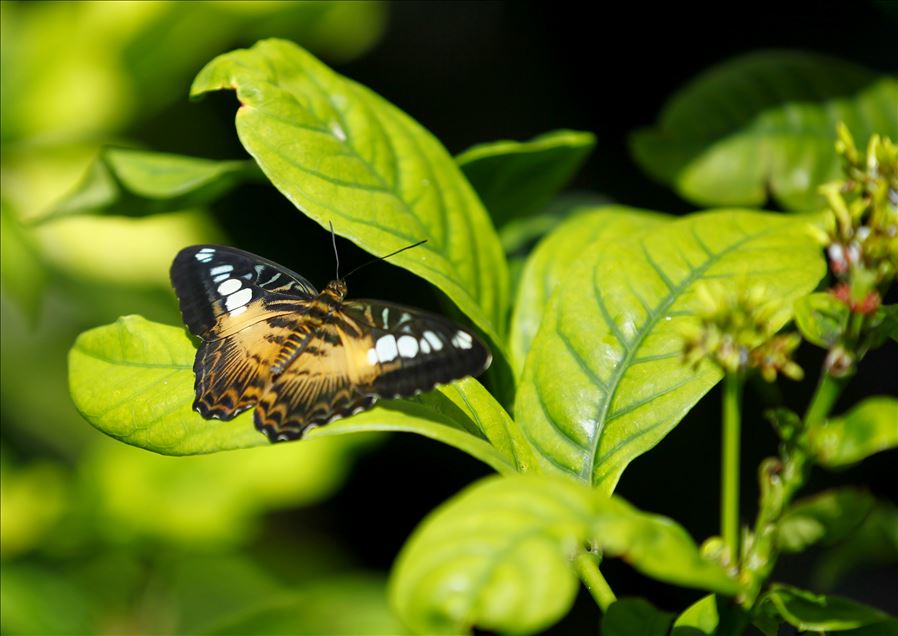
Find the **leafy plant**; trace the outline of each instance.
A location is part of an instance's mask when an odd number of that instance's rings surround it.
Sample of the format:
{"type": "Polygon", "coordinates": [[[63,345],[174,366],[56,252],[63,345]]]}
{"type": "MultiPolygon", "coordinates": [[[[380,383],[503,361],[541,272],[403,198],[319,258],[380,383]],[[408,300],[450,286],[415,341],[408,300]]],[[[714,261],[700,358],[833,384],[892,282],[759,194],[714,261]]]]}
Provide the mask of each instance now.
{"type": "MultiPolygon", "coordinates": [[[[265,39],[253,47],[218,56],[197,75],[191,94],[234,89],[241,104],[236,117],[237,135],[265,177],[305,215],[377,255],[425,238],[427,246],[400,254],[394,262],[433,284],[492,344],[499,369],[487,385],[470,378],[413,400],[385,402],[365,413],[313,430],[306,440],[376,431],[409,431],[446,443],[484,462],[498,472],[454,497],[422,521],[396,560],[388,585],[391,606],[406,628],[418,633],[455,633],[475,628],[527,634],[548,627],[570,610],[580,579],[603,611],[602,633],[741,633],[751,622],[771,634],[783,623],[817,631],[888,628],[888,616],[856,603],[770,583],[778,555],[851,537],[878,506],[872,496],[837,490],[794,501],[808,483],[811,465],[838,468],[898,445],[898,399],[873,396],[840,417],[830,415],[837,397],[867,352],[896,338],[895,307],[885,304],[898,264],[898,150],[876,131],[893,134],[898,116],[887,103],[894,84],[847,67],[836,69],[858,101],[844,106],[877,113],[863,154],[842,126],[838,143],[845,179],[823,189],[827,211],[792,215],[729,207],[680,217],[620,206],[581,207],[548,234],[527,259],[512,303],[507,260],[496,228],[537,210],[520,210],[519,190],[531,201],[546,202],[554,197],[592,146],[591,136],[563,130],[528,142],[484,144],[453,159],[437,139],[414,120],[371,90],[339,75],[295,44],[265,39]],[[612,492],[630,463],[656,445],[723,379],[721,536],[709,538],[701,549],[674,520],[640,511],[612,492]],[[819,385],[804,417],[782,408],[770,414],[782,448],[762,465],[760,510],[752,528],[740,527],[738,479],[743,392],[747,376],[801,378],[803,371],[792,358],[802,339],[828,350],[819,385]],[[616,599],[599,566],[618,557],[649,578],[712,593],[675,617],[642,600],[616,599]],[[828,262],[835,282],[824,282],[828,262]],[[794,320],[800,332],[782,332],[794,320]]],[[[204,420],[192,410],[194,345],[182,328],[128,316],[81,334],[69,353],[69,388],[79,412],[98,429],[122,441],[162,454],[191,455],[267,444],[245,415],[227,423],[204,420]]],[[[702,158],[677,186],[700,201],[733,205],[759,205],[757,170],[739,171],[734,165],[760,166],[784,178],[808,166],[786,164],[777,153],[797,148],[812,162],[831,164],[829,142],[801,145],[812,105],[793,121],[780,116],[792,97],[753,102],[758,121],[745,112],[717,127],[714,135],[697,132],[691,121],[710,107],[701,100],[738,77],[768,77],[770,57],[731,62],[678,98],[660,133],[635,138],[636,156],[665,178],[678,180],[687,157],[702,158]],[[786,149],[775,146],[769,161],[721,160],[719,138],[735,125],[738,151],[757,157],[766,147],[767,120],[785,128],[786,149]],[[745,185],[730,199],[720,199],[701,167],[745,185]]],[[[150,213],[221,195],[240,178],[259,178],[252,164],[108,151],[82,189],[58,211],[150,213]]],[[[213,632],[232,633],[270,624],[286,630],[283,618],[298,603],[294,598],[221,623],[213,632]]],[[[813,208],[815,189],[792,182],[780,194],[787,207],[813,208]]],[[[819,68],[813,56],[786,57],[797,73],[819,68]]],[[[825,139],[831,127],[828,119],[814,129],[825,139]]],[[[378,626],[390,619],[372,612],[378,626]]]]}

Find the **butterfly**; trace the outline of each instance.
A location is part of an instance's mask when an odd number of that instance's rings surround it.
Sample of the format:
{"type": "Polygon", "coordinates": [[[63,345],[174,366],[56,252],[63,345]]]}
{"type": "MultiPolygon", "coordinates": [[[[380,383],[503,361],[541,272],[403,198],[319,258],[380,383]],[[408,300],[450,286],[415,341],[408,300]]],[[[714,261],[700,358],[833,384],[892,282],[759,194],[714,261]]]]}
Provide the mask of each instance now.
{"type": "Polygon", "coordinates": [[[255,426],[273,442],[300,439],[309,429],[370,408],[378,399],[407,397],[485,370],[491,362],[490,350],[474,333],[444,317],[408,307],[376,300],[346,300],[347,285],[339,275],[320,292],[306,279],[283,266],[248,252],[220,245],[195,245],[179,251],[169,272],[183,318],[190,332],[201,340],[195,359],[195,410],[205,418],[229,420],[253,406],[255,426]]]}

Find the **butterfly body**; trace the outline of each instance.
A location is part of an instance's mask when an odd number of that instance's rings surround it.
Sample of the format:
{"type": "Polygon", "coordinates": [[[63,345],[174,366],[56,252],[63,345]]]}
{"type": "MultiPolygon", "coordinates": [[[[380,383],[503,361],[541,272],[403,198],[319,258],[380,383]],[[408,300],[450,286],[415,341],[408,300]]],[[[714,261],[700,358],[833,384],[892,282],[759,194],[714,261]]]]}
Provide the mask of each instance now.
{"type": "Polygon", "coordinates": [[[202,340],[194,366],[196,376],[194,408],[204,417],[227,420],[254,406],[255,426],[273,441],[298,439],[309,429],[371,407],[378,398],[408,397],[467,375],[479,374],[490,364],[490,351],[473,333],[445,318],[404,306],[373,300],[346,300],[347,288],[344,280],[334,280],[320,293],[300,275],[255,255],[229,247],[212,245],[187,247],[177,255],[170,274],[187,328],[202,340]]]}

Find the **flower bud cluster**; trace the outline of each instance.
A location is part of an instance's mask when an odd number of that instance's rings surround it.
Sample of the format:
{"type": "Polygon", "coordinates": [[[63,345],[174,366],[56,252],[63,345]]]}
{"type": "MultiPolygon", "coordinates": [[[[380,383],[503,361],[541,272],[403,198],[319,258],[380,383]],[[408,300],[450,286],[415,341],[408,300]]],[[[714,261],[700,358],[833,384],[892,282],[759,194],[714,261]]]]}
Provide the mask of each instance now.
{"type": "Polygon", "coordinates": [[[833,292],[854,312],[870,315],[879,307],[885,289],[895,278],[898,267],[898,147],[889,139],[874,135],[870,137],[865,156],[859,152],[847,127],[840,123],[836,148],[842,159],[845,179],[825,185],[821,189],[830,209],[822,237],[825,243],[831,269],[838,282],[833,292]]]}
{"type": "Polygon", "coordinates": [[[763,285],[730,287],[714,282],[698,285],[696,293],[699,302],[698,315],[700,321],[683,327],[685,362],[697,367],[702,359],[708,358],[728,373],[738,373],[750,369],[757,369],[767,381],[773,382],[779,373],[796,380],[803,378],[803,371],[792,359],[792,354],[802,340],[796,333],[776,334],[777,329],[787,319],[789,311],[779,301],[770,299],[770,294],[763,285]]]}

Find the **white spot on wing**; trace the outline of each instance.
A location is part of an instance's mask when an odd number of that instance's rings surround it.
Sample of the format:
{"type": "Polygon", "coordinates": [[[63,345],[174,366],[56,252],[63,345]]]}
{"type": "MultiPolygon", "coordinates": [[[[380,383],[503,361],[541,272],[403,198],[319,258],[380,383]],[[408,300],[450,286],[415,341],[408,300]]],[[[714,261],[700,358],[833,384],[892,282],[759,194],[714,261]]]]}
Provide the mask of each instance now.
{"type": "Polygon", "coordinates": [[[218,283],[222,282],[230,277],[229,274],[226,273],[213,277],[213,282],[218,283]]]}
{"type": "Polygon", "coordinates": [[[379,338],[376,344],[376,351],[380,362],[388,362],[393,360],[397,356],[398,351],[395,338],[391,335],[386,335],[379,338]]]}
{"type": "Polygon", "coordinates": [[[457,331],[453,337],[451,341],[453,345],[457,348],[464,349],[468,349],[472,348],[473,339],[468,333],[461,331],[457,331]]]}
{"type": "Polygon", "coordinates": [[[378,355],[376,349],[370,348],[367,353],[368,363],[375,366],[378,362],[378,355]]]}
{"type": "Polygon", "coordinates": [[[241,288],[242,284],[239,279],[230,278],[219,285],[217,289],[219,294],[223,295],[227,295],[232,294],[241,288]]]}
{"type": "Polygon", "coordinates": [[[428,342],[425,338],[421,338],[419,342],[421,352],[425,354],[430,354],[431,348],[428,342]]]}
{"type": "Polygon", "coordinates": [[[252,290],[249,288],[243,288],[227,297],[225,305],[228,311],[231,312],[246,305],[252,298],[252,290]]]}
{"type": "Polygon", "coordinates": [[[400,355],[405,358],[412,358],[418,353],[418,344],[416,339],[412,336],[404,335],[397,339],[398,350],[400,355]]]}
{"type": "Polygon", "coordinates": [[[214,276],[231,272],[233,269],[233,265],[222,265],[215,267],[210,270],[210,275],[214,276]]]}
{"type": "Polygon", "coordinates": [[[423,333],[424,338],[427,340],[435,351],[442,350],[443,344],[439,337],[433,332],[428,330],[423,333]]]}
{"type": "Polygon", "coordinates": [[[244,305],[245,306],[238,307],[235,309],[229,312],[231,317],[234,317],[238,316],[246,311],[247,307],[244,305]]]}
{"type": "Polygon", "coordinates": [[[382,320],[384,328],[388,328],[388,321],[389,309],[385,307],[382,312],[382,320]]]}

